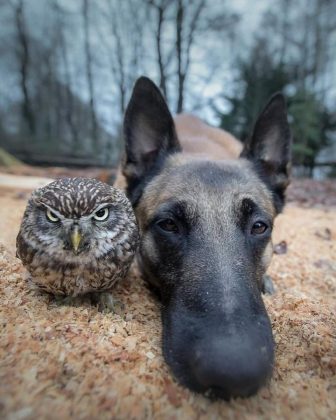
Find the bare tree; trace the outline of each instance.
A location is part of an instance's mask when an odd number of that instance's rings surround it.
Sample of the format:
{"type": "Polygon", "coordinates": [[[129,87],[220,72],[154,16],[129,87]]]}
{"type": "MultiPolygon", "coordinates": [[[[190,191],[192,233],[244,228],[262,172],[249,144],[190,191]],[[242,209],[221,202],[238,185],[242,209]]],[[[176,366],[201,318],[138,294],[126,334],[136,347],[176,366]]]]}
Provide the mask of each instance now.
{"type": "Polygon", "coordinates": [[[174,79],[177,89],[175,109],[178,113],[183,111],[185,102],[186,84],[190,71],[192,61],[193,48],[198,36],[204,31],[214,33],[210,25],[206,25],[206,21],[211,13],[205,14],[206,4],[206,0],[178,0],[174,1],[168,0],[148,0],[148,3],[154,11],[154,34],[156,53],[156,57],[159,73],[160,86],[167,99],[168,93],[168,85],[170,80],[174,79]],[[167,33],[174,33],[174,42],[169,42],[167,33]]]}
{"type": "Polygon", "coordinates": [[[111,0],[108,0],[108,4],[109,16],[110,21],[109,26],[115,42],[114,58],[110,63],[114,73],[117,79],[117,83],[119,90],[119,105],[121,113],[124,114],[126,108],[127,76],[126,74],[127,70],[125,62],[124,51],[124,47],[122,39],[122,32],[120,22],[118,22],[117,14],[113,4],[111,0]]]}
{"type": "MultiPolygon", "coordinates": [[[[168,100],[168,85],[167,87],[168,79],[168,68],[170,60],[166,58],[163,49],[164,29],[168,19],[167,15],[172,4],[172,0],[148,0],[148,4],[155,10],[154,29],[154,33],[156,53],[159,73],[159,85],[166,99],[168,100]]],[[[173,56],[170,54],[170,58],[173,56]]]]}
{"type": "Polygon", "coordinates": [[[89,95],[89,107],[90,105],[92,132],[91,130],[92,139],[94,146],[97,151],[98,145],[98,127],[96,113],[96,109],[94,91],[94,87],[92,67],[93,60],[92,56],[92,52],[90,42],[90,34],[89,11],[89,4],[88,0],[83,0],[82,9],[84,24],[84,38],[85,44],[84,48],[85,52],[86,72],[88,85],[89,95]]]}
{"type": "Polygon", "coordinates": [[[110,72],[117,95],[118,99],[118,108],[121,117],[124,114],[126,107],[129,94],[134,82],[140,71],[143,71],[142,61],[143,57],[143,42],[144,14],[138,11],[139,0],[128,0],[121,3],[114,0],[105,0],[105,7],[101,7],[100,14],[107,29],[107,34],[101,29],[99,35],[100,42],[104,48],[104,52],[108,60],[110,72]]]}
{"type": "Polygon", "coordinates": [[[30,60],[29,39],[25,21],[24,8],[23,0],[19,0],[16,5],[13,3],[17,36],[17,46],[16,53],[19,64],[20,72],[20,83],[23,96],[22,109],[22,116],[31,135],[35,135],[36,125],[33,108],[30,97],[28,86],[30,60]]]}
{"type": "Polygon", "coordinates": [[[288,0],[282,0],[277,3],[277,7],[272,9],[265,14],[262,25],[263,29],[259,36],[272,39],[273,53],[275,57],[279,56],[279,61],[285,66],[295,63],[297,76],[296,85],[303,89],[310,89],[317,90],[322,80],[326,75],[330,61],[330,52],[333,47],[334,40],[333,34],[336,30],[336,26],[334,17],[336,12],[336,3],[331,0],[302,0],[294,4],[288,0]]]}
{"type": "Polygon", "coordinates": [[[184,104],[185,84],[190,67],[191,59],[191,52],[201,15],[205,7],[206,1],[202,0],[194,1],[190,2],[182,0],[177,0],[176,23],[176,46],[177,66],[178,88],[178,95],[176,109],[178,113],[183,111],[184,104]]]}
{"type": "MultiPolygon", "coordinates": [[[[54,0],[54,4],[53,4],[56,15],[56,24],[58,31],[58,44],[64,71],[64,78],[66,87],[65,90],[66,102],[64,105],[65,118],[69,127],[72,139],[73,149],[76,150],[79,145],[79,135],[78,128],[76,122],[76,110],[74,104],[74,98],[71,89],[73,84],[70,69],[70,65],[68,51],[68,47],[67,42],[65,36],[65,13],[59,4],[58,0],[54,0]]],[[[56,94],[59,105],[62,99],[58,88],[56,94]]]]}

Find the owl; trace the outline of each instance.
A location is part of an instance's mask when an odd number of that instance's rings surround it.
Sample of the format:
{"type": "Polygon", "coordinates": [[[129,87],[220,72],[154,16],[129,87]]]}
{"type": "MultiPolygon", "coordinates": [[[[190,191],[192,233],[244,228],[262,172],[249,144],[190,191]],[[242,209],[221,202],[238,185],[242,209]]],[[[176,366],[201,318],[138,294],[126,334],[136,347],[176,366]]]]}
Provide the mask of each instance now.
{"type": "Polygon", "coordinates": [[[136,251],[138,240],[138,229],[135,217],[130,203],[122,191],[94,179],[78,178],[67,178],[57,180],[33,192],[25,210],[17,240],[17,256],[29,272],[32,283],[40,289],[56,296],[73,297],[89,294],[102,302],[102,307],[106,306],[112,309],[113,303],[112,296],[107,293],[115,283],[127,274],[136,251]]]}

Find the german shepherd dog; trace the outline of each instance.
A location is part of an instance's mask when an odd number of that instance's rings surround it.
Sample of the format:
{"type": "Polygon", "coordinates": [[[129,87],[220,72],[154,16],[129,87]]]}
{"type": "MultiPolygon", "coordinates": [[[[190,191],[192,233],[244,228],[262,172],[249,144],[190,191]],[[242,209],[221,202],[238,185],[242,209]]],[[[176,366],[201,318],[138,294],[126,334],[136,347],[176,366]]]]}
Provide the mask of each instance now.
{"type": "Polygon", "coordinates": [[[274,95],[259,116],[250,137],[239,155],[240,143],[227,133],[222,140],[214,138],[207,143],[205,124],[192,120],[189,128],[194,134],[194,143],[183,134],[183,117],[175,123],[160,91],[148,78],[142,77],[136,83],[126,113],[124,122],[125,152],[122,168],[126,183],[126,190],[135,211],[141,234],[138,261],[144,277],[159,289],[162,298],[163,352],[166,361],[179,381],[191,389],[226,399],[253,395],[271,377],[274,360],[274,345],[270,321],[261,296],[264,275],[272,255],[271,239],[273,220],[283,207],[285,190],[289,180],[291,138],[284,99],[281,94],[274,95]]]}

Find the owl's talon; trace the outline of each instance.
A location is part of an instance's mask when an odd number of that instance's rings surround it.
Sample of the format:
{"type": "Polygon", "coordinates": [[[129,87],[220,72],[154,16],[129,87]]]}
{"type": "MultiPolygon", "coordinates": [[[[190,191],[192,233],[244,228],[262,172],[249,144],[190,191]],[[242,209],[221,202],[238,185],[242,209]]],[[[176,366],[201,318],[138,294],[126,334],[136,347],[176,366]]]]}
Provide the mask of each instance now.
{"type": "Polygon", "coordinates": [[[93,303],[97,305],[98,309],[99,312],[108,313],[114,313],[119,315],[123,315],[125,311],[125,307],[123,303],[120,301],[113,298],[112,294],[108,292],[102,292],[100,293],[98,292],[91,295],[93,303]]]}
{"type": "Polygon", "coordinates": [[[71,296],[55,296],[55,302],[57,306],[72,306],[77,307],[82,305],[83,303],[83,298],[78,296],[75,297],[71,296]]]}

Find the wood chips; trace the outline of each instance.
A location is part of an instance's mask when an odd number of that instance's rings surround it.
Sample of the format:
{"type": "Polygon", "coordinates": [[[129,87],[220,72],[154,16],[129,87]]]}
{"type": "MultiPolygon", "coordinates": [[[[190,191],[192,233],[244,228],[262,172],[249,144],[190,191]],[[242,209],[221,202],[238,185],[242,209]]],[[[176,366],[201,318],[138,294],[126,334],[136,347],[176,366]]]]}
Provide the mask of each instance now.
{"type": "Polygon", "coordinates": [[[135,267],[127,279],[118,286],[114,294],[127,308],[124,316],[99,313],[96,308],[85,303],[80,307],[58,306],[52,298],[29,289],[21,263],[15,257],[15,238],[27,198],[26,194],[7,190],[0,197],[0,302],[1,337],[0,346],[0,418],[16,419],[59,418],[94,419],[100,418],[135,419],[153,418],[162,419],[202,419],[231,418],[248,419],[293,418],[297,419],[336,418],[336,208],[302,209],[291,203],[277,221],[274,238],[274,244],[286,241],[286,252],[275,255],[269,272],[277,288],[277,294],[264,298],[272,321],[276,345],[276,364],[272,382],[254,398],[234,400],[230,402],[214,401],[190,392],[176,383],[162,357],[161,346],[161,327],[159,303],[138,275],[135,267]]]}

